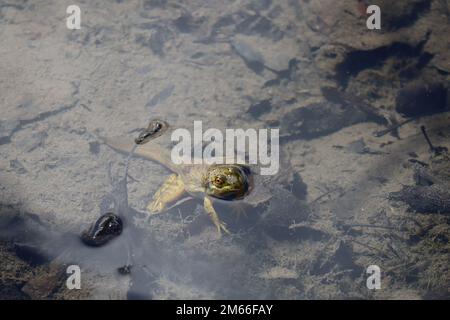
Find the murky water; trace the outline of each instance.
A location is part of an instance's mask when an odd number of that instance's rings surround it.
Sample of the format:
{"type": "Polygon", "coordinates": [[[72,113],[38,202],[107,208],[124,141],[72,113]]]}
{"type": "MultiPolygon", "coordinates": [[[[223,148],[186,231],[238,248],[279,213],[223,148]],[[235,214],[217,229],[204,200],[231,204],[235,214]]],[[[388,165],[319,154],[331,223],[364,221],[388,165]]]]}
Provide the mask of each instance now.
{"type": "Polygon", "coordinates": [[[450,2],[438,0],[391,1],[252,1],[77,1],[81,11],[81,29],[68,30],[65,12],[71,1],[0,1],[0,231],[0,299],[418,299],[449,299],[450,275],[447,267],[450,255],[450,171],[449,152],[450,120],[448,32],[450,28],[450,2]],[[150,215],[146,208],[159,188],[170,177],[172,164],[149,141],[145,146],[159,163],[131,153],[121,153],[104,143],[104,138],[133,147],[135,139],[152,119],[163,119],[173,128],[183,128],[193,133],[195,121],[201,121],[204,129],[280,130],[280,169],[276,175],[257,178],[248,198],[236,201],[214,201],[214,208],[231,233],[220,236],[205,210],[202,193],[176,199],[162,214],[150,215]],[[108,211],[121,219],[124,229],[104,245],[93,247],[84,244],[79,235],[108,211]],[[373,3],[381,9],[381,30],[368,30],[366,8],[373,3]],[[381,269],[381,289],[367,288],[367,267],[375,265],[381,269]],[[76,265],[81,270],[80,289],[69,289],[73,279],[67,268],[76,265]]]}

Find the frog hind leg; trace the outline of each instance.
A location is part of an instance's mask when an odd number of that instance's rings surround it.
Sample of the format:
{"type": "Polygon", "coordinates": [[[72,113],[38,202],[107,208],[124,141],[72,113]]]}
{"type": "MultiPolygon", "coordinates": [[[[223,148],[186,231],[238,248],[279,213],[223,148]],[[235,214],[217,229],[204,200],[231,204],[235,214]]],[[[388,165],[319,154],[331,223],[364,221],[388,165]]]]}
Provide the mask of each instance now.
{"type": "Polygon", "coordinates": [[[185,187],[183,182],[181,178],[176,174],[172,174],[162,185],[153,196],[152,201],[148,204],[147,209],[150,214],[154,214],[161,213],[171,203],[181,198],[185,191],[185,187]]]}
{"type": "Polygon", "coordinates": [[[230,234],[229,230],[227,228],[225,223],[221,221],[216,211],[213,206],[211,199],[205,196],[204,201],[204,209],[211,219],[213,223],[216,227],[219,234],[220,235],[221,235],[223,230],[226,234],[230,234]]]}

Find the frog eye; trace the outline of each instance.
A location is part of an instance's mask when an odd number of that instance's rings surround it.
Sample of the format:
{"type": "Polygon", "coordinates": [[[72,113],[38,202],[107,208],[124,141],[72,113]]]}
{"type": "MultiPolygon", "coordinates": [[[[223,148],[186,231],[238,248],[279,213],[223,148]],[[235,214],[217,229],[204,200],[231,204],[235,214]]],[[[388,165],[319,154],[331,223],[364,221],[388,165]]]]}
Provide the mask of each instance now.
{"type": "Polygon", "coordinates": [[[218,187],[222,186],[225,182],[225,177],[221,175],[218,175],[214,177],[212,182],[213,182],[214,185],[218,187]]]}

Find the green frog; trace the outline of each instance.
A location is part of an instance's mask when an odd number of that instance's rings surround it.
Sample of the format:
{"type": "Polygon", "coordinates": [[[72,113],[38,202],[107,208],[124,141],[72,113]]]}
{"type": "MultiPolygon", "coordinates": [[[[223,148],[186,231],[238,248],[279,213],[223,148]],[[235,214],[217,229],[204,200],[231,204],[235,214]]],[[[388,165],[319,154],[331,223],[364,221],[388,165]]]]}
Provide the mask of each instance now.
{"type": "Polygon", "coordinates": [[[263,185],[261,176],[257,175],[254,167],[246,165],[224,161],[225,164],[173,164],[170,154],[173,144],[171,140],[171,133],[175,129],[166,122],[161,120],[151,120],[147,129],[143,130],[136,139],[129,137],[102,138],[103,142],[117,151],[125,153],[133,152],[133,154],[156,162],[169,169],[172,173],[165,181],[156,192],[147,207],[148,214],[157,214],[163,212],[186,195],[203,200],[204,211],[208,214],[220,235],[224,232],[230,233],[226,225],[220,218],[214,207],[214,202],[222,201],[227,202],[240,201],[251,206],[255,206],[270,199],[270,193],[263,185]]]}

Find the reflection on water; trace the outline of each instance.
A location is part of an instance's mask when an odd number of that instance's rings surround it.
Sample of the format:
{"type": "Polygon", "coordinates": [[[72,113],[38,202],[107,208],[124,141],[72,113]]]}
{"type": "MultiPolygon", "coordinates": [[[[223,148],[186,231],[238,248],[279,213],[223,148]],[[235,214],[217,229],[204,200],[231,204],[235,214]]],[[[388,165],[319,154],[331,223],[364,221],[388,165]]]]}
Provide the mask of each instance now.
{"type": "MultiPolygon", "coordinates": [[[[366,29],[366,1],[252,1],[151,1],[109,2],[94,1],[80,4],[82,17],[81,30],[67,30],[60,20],[61,3],[44,1],[0,6],[2,41],[0,69],[1,115],[0,124],[0,299],[81,299],[85,298],[134,299],[335,299],[339,298],[388,299],[401,298],[426,299],[449,298],[450,276],[448,269],[450,227],[449,222],[450,146],[449,89],[450,60],[446,40],[450,25],[450,2],[433,0],[397,1],[371,1],[381,7],[381,30],[366,29]],[[171,164],[153,162],[132,153],[124,155],[107,146],[100,137],[119,137],[132,145],[142,131],[152,119],[162,119],[171,126],[191,130],[194,121],[202,121],[206,128],[280,129],[280,170],[277,175],[257,178],[248,200],[213,203],[216,211],[232,234],[219,236],[204,207],[203,196],[180,199],[159,215],[148,215],[146,206],[170,174],[171,164]],[[97,220],[98,225],[89,235],[105,227],[109,234],[95,247],[85,245],[80,237],[97,220]],[[381,291],[366,288],[367,268],[371,265],[379,266],[383,274],[381,291]],[[68,265],[81,266],[81,290],[69,290],[66,285],[68,265]]],[[[153,156],[163,163],[162,153],[153,156]]]]}

